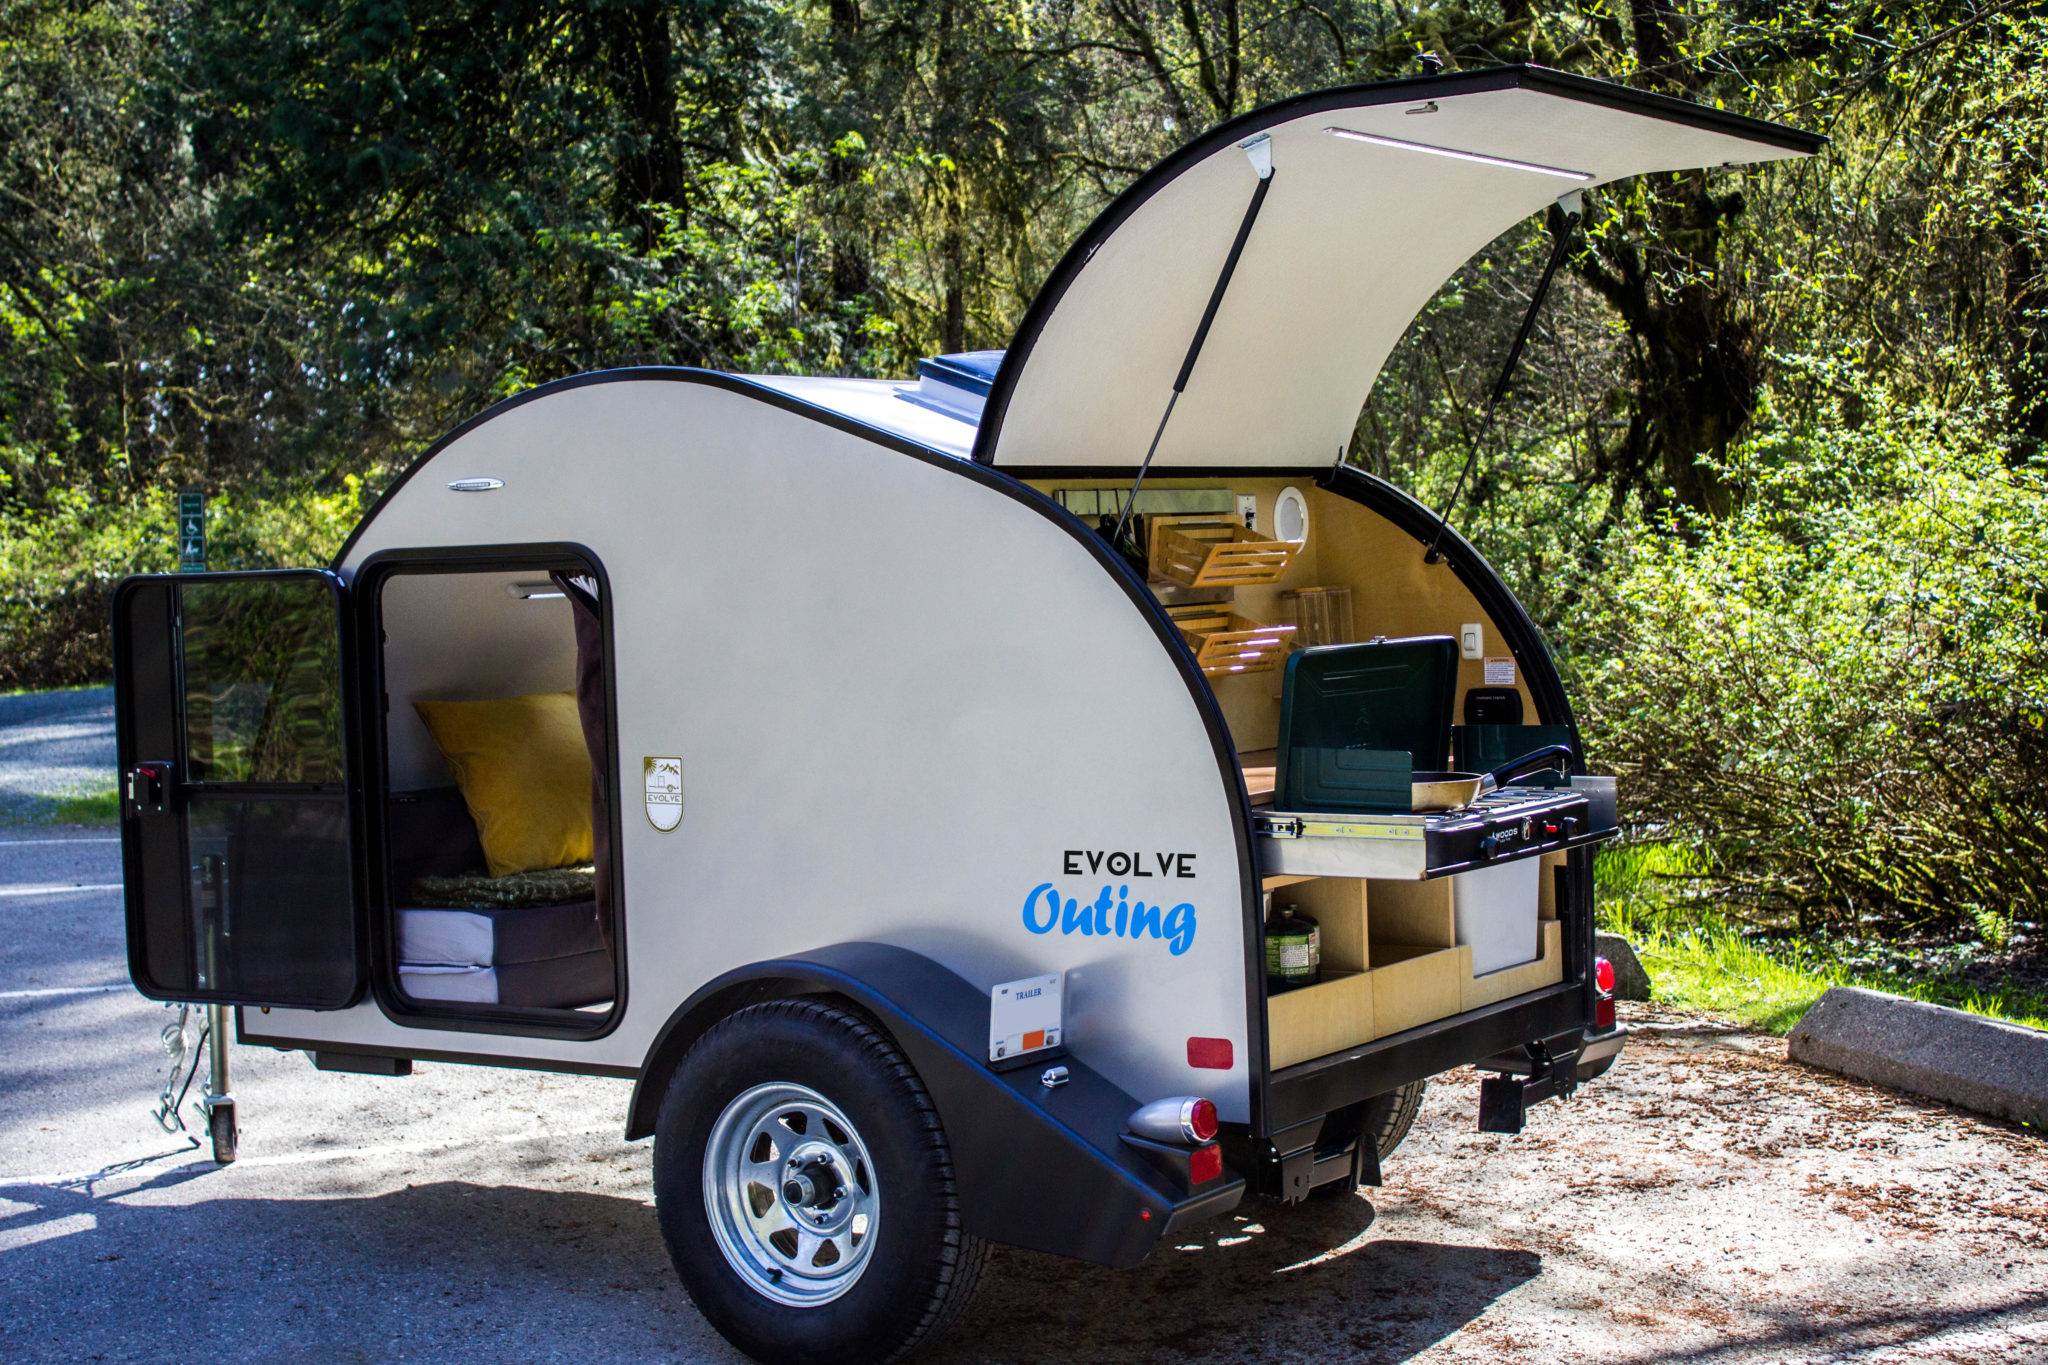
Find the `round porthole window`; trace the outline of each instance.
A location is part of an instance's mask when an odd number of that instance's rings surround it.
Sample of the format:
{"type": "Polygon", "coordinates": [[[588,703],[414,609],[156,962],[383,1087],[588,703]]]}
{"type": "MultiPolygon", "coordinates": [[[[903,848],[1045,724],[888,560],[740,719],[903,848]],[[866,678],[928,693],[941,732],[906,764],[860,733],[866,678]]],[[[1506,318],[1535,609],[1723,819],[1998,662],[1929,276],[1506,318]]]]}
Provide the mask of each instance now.
{"type": "Polygon", "coordinates": [[[1287,486],[1279,493],[1274,506],[1273,525],[1276,536],[1283,541],[1300,545],[1307,539],[1309,527],[1308,505],[1304,494],[1296,487],[1287,486]]]}

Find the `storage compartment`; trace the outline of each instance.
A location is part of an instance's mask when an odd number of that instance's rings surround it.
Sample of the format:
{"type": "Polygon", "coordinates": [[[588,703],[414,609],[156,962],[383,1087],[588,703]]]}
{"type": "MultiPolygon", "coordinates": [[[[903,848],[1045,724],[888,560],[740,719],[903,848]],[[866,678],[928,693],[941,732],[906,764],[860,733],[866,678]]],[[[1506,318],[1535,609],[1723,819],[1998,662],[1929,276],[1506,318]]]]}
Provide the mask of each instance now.
{"type": "Polygon", "coordinates": [[[1268,1007],[1268,1044],[1271,1066],[1281,1068],[1357,1046],[1562,980],[1557,923],[1547,923],[1541,960],[1477,978],[1473,972],[1471,948],[1457,943],[1454,901],[1449,882],[1370,881],[1344,878],[1315,878],[1272,887],[1274,905],[1294,907],[1317,920],[1321,932],[1322,978],[1315,985],[1270,995],[1268,1007]]]}
{"type": "Polygon", "coordinates": [[[1153,574],[1191,588],[1231,588],[1275,583],[1284,575],[1300,546],[1291,542],[1272,540],[1233,521],[1169,520],[1155,518],[1151,527],[1150,568],[1153,574]]]}
{"type": "Polygon", "coordinates": [[[1456,1014],[1462,1009],[1462,985],[1467,974],[1465,950],[1456,947],[1438,948],[1423,946],[1374,944],[1374,1037],[1384,1037],[1456,1014]]]}
{"type": "Polygon", "coordinates": [[[1538,918],[1536,883],[1557,871],[1558,861],[1534,858],[1485,872],[1510,872],[1514,886],[1499,881],[1477,894],[1458,885],[1466,875],[1427,881],[1275,877],[1266,884],[1276,907],[1291,906],[1318,921],[1323,976],[1315,985],[1269,995],[1268,1046],[1271,1066],[1280,1068],[1345,1050],[1562,982],[1561,924],[1555,917],[1538,918]],[[1492,952],[1497,927],[1480,916],[1526,924],[1528,939],[1519,962],[1488,970],[1475,966],[1475,949],[1492,952]],[[1468,923],[1487,931],[1478,943],[1461,941],[1461,908],[1468,923]],[[1492,898],[1512,896],[1504,907],[1492,898]]]}
{"type": "Polygon", "coordinates": [[[1471,948],[1473,973],[1486,974],[1535,960],[1540,952],[1538,931],[1541,858],[1527,859],[1475,869],[1448,878],[1457,944],[1471,948]]]}
{"type": "Polygon", "coordinates": [[[1563,981],[1561,926],[1554,918],[1540,923],[1540,956],[1535,960],[1488,974],[1467,974],[1462,983],[1461,1010],[1469,1011],[1544,987],[1559,984],[1563,981]]]}
{"type": "Polygon", "coordinates": [[[1369,1041],[1373,1034],[1374,1010],[1373,973],[1358,971],[1335,973],[1326,966],[1323,979],[1314,985],[1273,995],[1268,1002],[1269,1063],[1276,1070],[1369,1041]]]}
{"type": "Polygon", "coordinates": [[[1168,613],[1190,648],[1205,675],[1212,677],[1273,670],[1286,655],[1297,629],[1291,625],[1265,625],[1238,614],[1221,605],[1191,605],[1168,608],[1168,613]]]}

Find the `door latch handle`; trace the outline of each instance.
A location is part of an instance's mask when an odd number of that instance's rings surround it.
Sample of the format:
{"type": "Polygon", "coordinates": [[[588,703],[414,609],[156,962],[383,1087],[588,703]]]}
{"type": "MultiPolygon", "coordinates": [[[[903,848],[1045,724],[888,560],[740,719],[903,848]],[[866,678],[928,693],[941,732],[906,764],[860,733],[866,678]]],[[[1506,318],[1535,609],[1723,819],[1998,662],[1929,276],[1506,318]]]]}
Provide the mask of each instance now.
{"type": "Polygon", "coordinates": [[[131,768],[126,776],[125,802],[129,813],[138,815],[160,813],[166,809],[171,785],[172,764],[167,761],[143,761],[131,768]]]}

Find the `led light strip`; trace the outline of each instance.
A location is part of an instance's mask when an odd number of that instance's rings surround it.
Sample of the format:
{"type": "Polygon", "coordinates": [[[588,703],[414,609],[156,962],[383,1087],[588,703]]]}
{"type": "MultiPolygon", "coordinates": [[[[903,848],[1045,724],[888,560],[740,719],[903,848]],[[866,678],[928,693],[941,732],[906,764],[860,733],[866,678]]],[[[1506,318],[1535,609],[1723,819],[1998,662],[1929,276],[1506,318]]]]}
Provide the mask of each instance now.
{"type": "Polygon", "coordinates": [[[1401,139],[1337,126],[1328,126],[1325,131],[1337,137],[1407,151],[1426,153],[1473,163],[1551,176],[1586,183],[1596,179],[1592,173],[1401,139]]]}

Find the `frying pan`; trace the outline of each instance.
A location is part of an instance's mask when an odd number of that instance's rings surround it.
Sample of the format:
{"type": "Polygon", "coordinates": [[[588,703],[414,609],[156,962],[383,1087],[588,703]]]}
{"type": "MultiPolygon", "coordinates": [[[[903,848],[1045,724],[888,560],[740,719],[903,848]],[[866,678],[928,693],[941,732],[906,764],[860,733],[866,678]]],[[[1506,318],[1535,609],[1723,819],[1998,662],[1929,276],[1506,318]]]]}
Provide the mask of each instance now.
{"type": "Polygon", "coordinates": [[[1415,812],[1443,811],[1465,806],[1511,780],[1559,759],[1570,760],[1573,751],[1569,745],[1553,744],[1528,752],[1485,773],[1441,772],[1416,772],[1413,777],[1411,809],[1415,812]]]}

